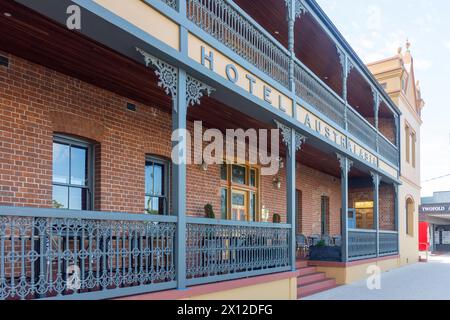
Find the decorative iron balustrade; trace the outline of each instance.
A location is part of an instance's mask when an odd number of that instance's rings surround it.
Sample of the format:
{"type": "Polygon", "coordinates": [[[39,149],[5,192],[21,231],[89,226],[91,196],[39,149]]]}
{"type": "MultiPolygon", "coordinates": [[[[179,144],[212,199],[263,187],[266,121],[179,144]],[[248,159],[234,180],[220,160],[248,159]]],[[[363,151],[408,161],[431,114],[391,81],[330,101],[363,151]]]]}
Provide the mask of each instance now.
{"type": "Polygon", "coordinates": [[[399,165],[399,152],[397,147],[396,147],[385,138],[381,133],[379,136],[379,153],[387,160],[393,164],[397,166],[399,165]]]}
{"type": "Polygon", "coordinates": [[[399,253],[398,232],[386,231],[380,231],[379,238],[380,243],[379,244],[380,255],[394,255],[399,253]]]}
{"type": "Polygon", "coordinates": [[[177,10],[177,0],[160,0],[165,3],[169,6],[176,10],[177,10]]]}
{"type": "Polygon", "coordinates": [[[348,108],[348,131],[355,137],[359,139],[369,147],[376,152],[377,146],[376,138],[378,133],[376,129],[371,125],[361,116],[352,108],[348,108]]]}
{"type": "Polygon", "coordinates": [[[349,230],[348,235],[348,256],[350,261],[357,260],[361,260],[377,256],[377,238],[375,230],[349,230]]]}
{"type": "Polygon", "coordinates": [[[290,56],[286,49],[281,46],[277,41],[273,39],[267,34],[261,31],[263,29],[257,27],[256,23],[243,13],[236,9],[234,4],[223,0],[187,0],[187,18],[202,29],[275,80],[285,87],[289,89],[289,72],[290,56]]]}
{"type": "Polygon", "coordinates": [[[306,101],[313,107],[336,123],[342,128],[345,128],[345,118],[344,120],[345,105],[344,101],[337,95],[325,84],[319,79],[313,75],[309,69],[297,61],[294,68],[294,73],[296,89],[296,93],[298,96],[306,101]]]}
{"type": "Polygon", "coordinates": [[[198,284],[216,281],[226,280],[248,276],[287,271],[291,269],[290,262],[290,225],[279,225],[260,223],[247,223],[188,218],[186,251],[188,284],[198,284]]]}
{"type": "Polygon", "coordinates": [[[80,212],[62,210],[0,207],[0,300],[36,299],[41,298],[62,299],[73,298],[82,299],[91,296],[107,298],[167,289],[176,287],[175,257],[174,242],[176,227],[176,218],[155,216],[93,212],[80,212]]]}

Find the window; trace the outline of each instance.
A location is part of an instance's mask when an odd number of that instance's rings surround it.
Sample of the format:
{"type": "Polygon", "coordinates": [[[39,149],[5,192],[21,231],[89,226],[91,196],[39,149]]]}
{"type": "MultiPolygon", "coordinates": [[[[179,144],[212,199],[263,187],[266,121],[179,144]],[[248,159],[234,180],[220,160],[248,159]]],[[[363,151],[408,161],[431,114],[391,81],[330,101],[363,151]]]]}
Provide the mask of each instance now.
{"type": "Polygon", "coordinates": [[[356,229],[370,230],[374,229],[374,204],[371,200],[367,202],[356,202],[355,204],[356,218],[356,229]]]}
{"type": "Polygon", "coordinates": [[[68,137],[58,135],[54,137],[53,146],[53,155],[52,202],[54,208],[62,209],[83,210],[91,210],[93,201],[92,191],[93,189],[93,146],[86,142],[68,137]]]}
{"type": "Polygon", "coordinates": [[[417,167],[416,166],[416,134],[417,133],[413,132],[411,134],[411,160],[413,168],[417,167]]]}
{"type": "Polygon", "coordinates": [[[322,196],[321,199],[321,234],[324,235],[328,235],[330,231],[329,229],[330,217],[330,207],[329,209],[330,204],[330,200],[328,196],[322,196]]]}
{"type": "Polygon", "coordinates": [[[221,195],[221,218],[240,221],[260,221],[259,210],[259,194],[258,190],[259,180],[259,171],[257,168],[245,165],[222,165],[221,170],[221,178],[222,182],[221,195]]]}
{"type": "Polygon", "coordinates": [[[410,128],[407,124],[405,127],[405,132],[406,150],[406,159],[407,163],[410,163],[411,146],[411,136],[410,138],[411,132],[410,128]]]}
{"type": "Polygon", "coordinates": [[[412,198],[408,198],[406,202],[406,234],[410,236],[414,236],[414,215],[415,207],[414,202],[412,198]]]}
{"type": "Polygon", "coordinates": [[[145,170],[145,214],[164,215],[168,214],[168,208],[169,200],[168,196],[169,166],[169,162],[156,158],[148,157],[146,161],[145,170]]]}

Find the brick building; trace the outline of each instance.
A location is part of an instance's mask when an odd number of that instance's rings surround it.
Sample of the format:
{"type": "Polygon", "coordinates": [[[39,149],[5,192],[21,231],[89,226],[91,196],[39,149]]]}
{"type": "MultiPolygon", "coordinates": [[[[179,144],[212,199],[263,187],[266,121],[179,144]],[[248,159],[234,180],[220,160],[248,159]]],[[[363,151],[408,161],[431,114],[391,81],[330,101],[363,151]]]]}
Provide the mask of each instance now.
{"type": "MultiPolygon", "coordinates": [[[[262,53],[257,60],[231,43],[237,29],[224,36],[223,43],[195,14],[194,7],[210,15],[214,9],[199,1],[130,1],[128,9],[113,1],[103,0],[78,3],[83,27],[78,32],[66,29],[68,0],[53,7],[28,1],[4,1],[0,6],[0,24],[7,32],[0,45],[0,211],[3,247],[39,257],[31,260],[3,262],[9,275],[1,274],[0,283],[18,278],[0,299],[74,294],[65,284],[65,267],[81,268],[81,294],[104,298],[163,292],[155,298],[206,297],[210,294],[228,295],[231,289],[193,286],[226,281],[233,287],[261,298],[274,298],[268,293],[254,293],[258,284],[272,285],[278,297],[297,298],[296,284],[301,296],[340,283],[355,281],[361,270],[374,263],[387,270],[398,265],[399,253],[398,215],[399,153],[398,109],[341,36],[330,37],[326,31],[334,28],[314,1],[305,1],[303,15],[291,15],[295,7],[268,0],[264,6],[273,5],[299,24],[290,28],[300,43],[312,40],[303,30],[314,30],[323,47],[283,46],[286,34],[266,35],[271,23],[246,0],[231,4],[217,0],[229,12],[241,16],[246,27],[256,28],[245,42],[261,36],[268,47],[285,59],[262,53]],[[185,127],[194,136],[194,123],[201,121],[205,129],[272,129],[280,129],[279,172],[273,175],[261,175],[264,165],[242,161],[232,164],[179,164],[173,161],[173,131],[185,127]],[[308,263],[322,273],[319,280],[306,273],[308,261],[296,262],[299,237],[322,240],[339,253],[339,261],[312,261],[308,263]],[[210,203],[216,219],[205,219],[205,208],[210,203]],[[166,290],[191,288],[189,293],[172,293],[166,290]],[[323,57],[332,62],[326,70],[321,67],[323,57]],[[326,30],[316,23],[324,20],[326,30]],[[28,227],[20,230],[18,220],[28,227]],[[109,288],[99,295],[98,288],[109,288]],[[185,17],[178,21],[179,10],[185,17]]],[[[199,156],[193,146],[188,155],[199,156]]]]}

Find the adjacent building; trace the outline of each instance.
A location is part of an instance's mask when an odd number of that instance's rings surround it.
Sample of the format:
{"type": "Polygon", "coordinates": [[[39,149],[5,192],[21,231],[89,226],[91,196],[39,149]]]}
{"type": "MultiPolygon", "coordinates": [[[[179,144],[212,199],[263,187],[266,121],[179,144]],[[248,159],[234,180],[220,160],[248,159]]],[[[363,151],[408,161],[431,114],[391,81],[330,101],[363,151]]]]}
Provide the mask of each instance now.
{"type": "Polygon", "coordinates": [[[415,77],[414,68],[414,61],[410,49],[411,45],[408,40],[404,49],[399,48],[397,55],[387,59],[369,64],[368,67],[401,111],[400,122],[400,179],[402,183],[399,187],[399,199],[400,203],[399,228],[401,236],[400,246],[402,254],[400,263],[404,264],[418,261],[417,247],[419,239],[419,219],[418,208],[420,204],[421,183],[420,166],[420,130],[422,123],[421,112],[425,105],[421,92],[419,82],[415,77]]]}
{"type": "Polygon", "coordinates": [[[419,151],[421,101],[409,52],[367,68],[315,1],[181,0],[62,0],[58,1],[6,0],[0,3],[0,176],[0,299],[95,299],[118,298],[161,299],[292,299],[367,277],[367,267],[377,265],[385,271],[417,260],[417,206],[419,202],[419,151]],[[185,129],[194,137],[200,120],[203,130],[252,129],[278,130],[281,144],[277,174],[263,175],[264,163],[236,157],[222,164],[208,165],[179,129],[185,129]],[[338,254],[334,261],[305,261],[300,252],[306,247],[301,239],[321,240],[338,254]],[[174,160],[173,147],[182,147],[175,157],[191,155],[199,161],[194,164],[174,160]]]}
{"type": "Polygon", "coordinates": [[[450,192],[435,192],[432,197],[422,197],[422,203],[419,209],[420,217],[420,223],[423,227],[420,236],[423,239],[421,243],[425,242],[428,243],[430,250],[436,252],[450,252],[450,192]]]}

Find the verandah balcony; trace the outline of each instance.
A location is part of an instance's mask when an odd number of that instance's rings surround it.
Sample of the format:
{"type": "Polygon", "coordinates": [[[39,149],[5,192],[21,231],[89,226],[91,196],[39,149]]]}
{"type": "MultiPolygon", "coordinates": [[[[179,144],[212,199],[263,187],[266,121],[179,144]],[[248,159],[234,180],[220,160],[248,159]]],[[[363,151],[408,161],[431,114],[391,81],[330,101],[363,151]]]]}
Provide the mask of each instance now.
{"type": "MultiPolygon", "coordinates": [[[[378,97],[383,95],[370,90],[362,93],[358,91],[351,92],[350,86],[355,86],[350,80],[356,82],[356,87],[361,86],[360,82],[364,82],[363,86],[373,86],[366,84],[366,78],[358,75],[350,79],[351,67],[335,66],[337,74],[329,75],[322,77],[311,70],[306,64],[291,55],[290,51],[283,45],[278,30],[274,36],[260,25],[255,18],[247,13],[236,2],[221,0],[186,0],[186,15],[189,20],[229,48],[248,62],[256,67],[281,85],[289,90],[293,89],[298,97],[306,102],[314,109],[322,114],[355,137],[396,167],[399,165],[398,141],[394,132],[394,139],[386,132],[377,129],[378,122],[385,121],[382,114],[377,113],[381,106],[388,111],[387,119],[397,117],[388,113],[392,113],[386,101],[368,102],[376,98],[372,94],[378,97]],[[362,100],[365,108],[376,109],[374,116],[361,111],[362,105],[351,105],[351,94],[368,95],[355,101],[362,100]],[[335,84],[329,83],[328,78],[341,78],[344,84],[335,84]],[[338,87],[345,92],[341,95],[330,86],[338,87]]],[[[165,1],[164,2],[177,11],[177,1],[165,1]]],[[[339,47],[335,47],[333,55],[338,56],[339,47]]],[[[273,23],[281,23],[287,27],[286,19],[273,23]]],[[[392,131],[398,132],[398,128],[393,128],[392,131]]],[[[279,26],[275,29],[280,30],[279,26]]]]}
{"type": "Polygon", "coordinates": [[[183,267],[186,271],[187,285],[194,285],[287,271],[292,269],[290,261],[290,224],[248,223],[188,218],[186,229],[186,240],[180,249],[176,244],[177,216],[165,216],[129,214],[118,214],[101,212],[9,207],[0,207],[0,300],[39,299],[104,299],[177,288],[177,257],[182,249],[187,257],[183,267]]]}

